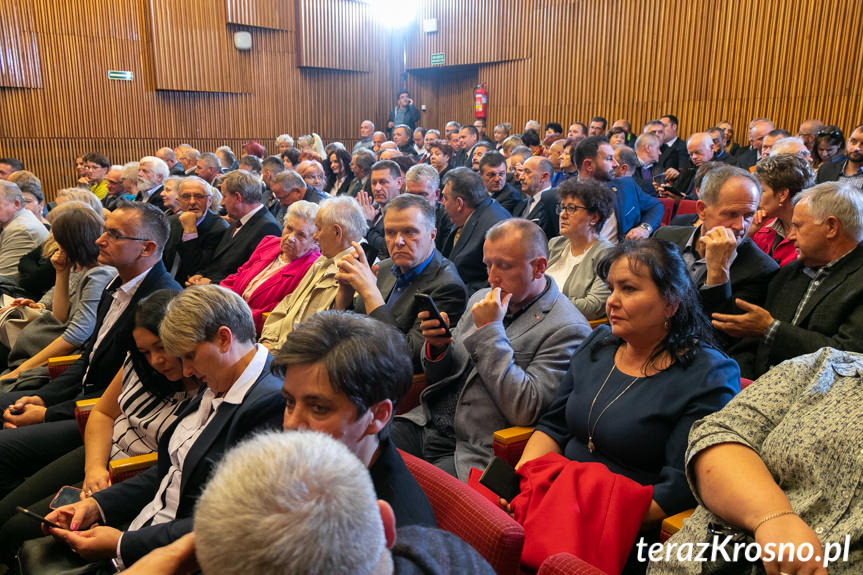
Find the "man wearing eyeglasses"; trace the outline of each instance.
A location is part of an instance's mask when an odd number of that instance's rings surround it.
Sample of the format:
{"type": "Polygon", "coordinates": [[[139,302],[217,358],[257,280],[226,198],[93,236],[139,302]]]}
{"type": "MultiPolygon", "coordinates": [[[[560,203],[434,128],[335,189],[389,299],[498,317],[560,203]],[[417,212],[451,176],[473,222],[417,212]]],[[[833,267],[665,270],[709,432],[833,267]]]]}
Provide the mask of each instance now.
{"type": "Polygon", "coordinates": [[[824,163],[817,172],[816,183],[832,181],[837,181],[850,184],[857,190],[863,192],[863,122],[852,130],[846,144],[846,160],[842,161],[824,163]]]}
{"type": "Polygon", "coordinates": [[[163,264],[175,280],[183,284],[193,272],[211,259],[213,252],[220,241],[225,229],[229,227],[226,221],[209,208],[212,196],[212,188],[207,182],[200,178],[193,176],[182,181],[179,188],[178,201],[181,212],[168,218],[170,227],[170,235],[163,254],[163,264]]]}
{"type": "Polygon", "coordinates": [[[98,307],[96,322],[92,335],[83,346],[80,357],[62,374],[39,388],[36,395],[20,392],[0,393],[0,406],[9,406],[3,410],[3,429],[0,433],[0,497],[5,496],[34,471],[81,445],[82,441],[74,415],[76,401],[100,396],[119,370],[127,352],[136,346],[131,334],[137,302],[152,292],[161,289],[181,290],[180,285],[171,278],[161,262],[162,252],[169,233],[167,219],[159,209],[144,203],[124,203],[107,216],[103,233],[96,242],[99,247],[98,263],[115,267],[118,275],[105,289],[98,307]]]}

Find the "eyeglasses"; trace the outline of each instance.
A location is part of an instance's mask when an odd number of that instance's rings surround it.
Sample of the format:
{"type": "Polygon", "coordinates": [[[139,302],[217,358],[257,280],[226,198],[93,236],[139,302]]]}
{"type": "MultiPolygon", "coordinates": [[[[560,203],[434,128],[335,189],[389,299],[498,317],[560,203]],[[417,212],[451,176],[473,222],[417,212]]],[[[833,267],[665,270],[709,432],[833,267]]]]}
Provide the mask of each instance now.
{"type": "Polygon", "coordinates": [[[565,211],[567,215],[571,217],[577,214],[578,210],[582,210],[589,211],[586,207],[574,205],[564,205],[559,202],[556,206],[556,213],[559,215],[565,211]]]}
{"type": "Polygon", "coordinates": [[[182,194],[177,197],[183,200],[187,201],[192,199],[200,201],[208,198],[211,196],[204,194],[182,194]]]}
{"type": "Polygon", "coordinates": [[[149,239],[122,235],[114,229],[108,228],[104,228],[104,233],[107,237],[113,241],[122,240],[145,241],[154,241],[149,239]]]}
{"type": "Polygon", "coordinates": [[[817,137],[837,137],[841,138],[842,134],[841,130],[837,129],[828,130],[824,129],[825,130],[819,130],[816,134],[817,137]]]}

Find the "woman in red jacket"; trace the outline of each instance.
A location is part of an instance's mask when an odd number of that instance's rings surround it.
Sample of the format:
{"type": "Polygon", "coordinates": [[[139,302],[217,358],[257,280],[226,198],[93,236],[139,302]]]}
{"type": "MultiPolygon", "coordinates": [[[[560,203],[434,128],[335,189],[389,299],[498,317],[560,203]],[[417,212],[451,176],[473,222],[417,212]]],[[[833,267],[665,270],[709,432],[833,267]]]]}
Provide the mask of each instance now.
{"type": "Polygon", "coordinates": [[[301,200],[291,204],[286,215],[282,236],[267,236],[259,244],[248,261],[233,274],[224,279],[219,285],[232,290],[243,298],[252,310],[254,322],[259,336],[264,322],[263,314],[271,311],[283,298],[292,293],[310,267],[320,255],[317,244],[313,238],[318,204],[301,200]]]}

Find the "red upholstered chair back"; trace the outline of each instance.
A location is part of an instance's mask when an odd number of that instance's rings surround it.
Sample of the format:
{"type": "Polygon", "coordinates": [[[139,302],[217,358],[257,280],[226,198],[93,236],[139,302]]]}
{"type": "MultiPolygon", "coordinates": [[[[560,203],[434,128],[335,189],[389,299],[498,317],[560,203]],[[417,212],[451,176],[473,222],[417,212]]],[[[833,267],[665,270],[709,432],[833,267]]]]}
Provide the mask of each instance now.
{"type": "Polygon", "coordinates": [[[684,199],[679,202],[677,211],[676,215],[692,214],[697,212],[696,208],[697,200],[686,200],[684,199]]]}
{"type": "Polygon", "coordinates": [[[574,555],[567,553],[558,553],[547,558],[540,566],[537,575],[606,575],[606,572],[583,561],[574,555]]]}
{"type": "Polygon", "coordinates": [[[673,198],[659,198],[664,208],[664,213],[660,225],[664,226],[669,224],[674,214],[675,203],[673,198]]]}
{"type": "Polygon", "coordinates": [[[431,464],[404,452],[400,451],[405,463],[429,499],[436,517],[438,527],[456,535],[476,549],[489,563],[499,575],[508,574],[516,575],[519,571],[520,560],[524,539],[524,529],[512,518],[467,485],[431,464]]]}

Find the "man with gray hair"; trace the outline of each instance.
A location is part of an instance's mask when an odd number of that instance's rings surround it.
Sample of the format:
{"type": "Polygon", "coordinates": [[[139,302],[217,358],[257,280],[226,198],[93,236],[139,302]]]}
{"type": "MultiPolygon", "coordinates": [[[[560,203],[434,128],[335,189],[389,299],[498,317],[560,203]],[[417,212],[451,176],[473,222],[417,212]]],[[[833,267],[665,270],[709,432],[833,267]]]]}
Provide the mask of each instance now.
{"type": "Polygon", "coordinates": [[[347,195],[356,198],[361,189],[371,196],[372,192],[371,187],[370,173],[372,165],[376,162],[376,157],[369,147],[362,147],[354,151],[351,159],[350,168],[354,176],[347,191],[347,195]]]}
{"type": "Polygon", "coordinates": [[[457,325],[443,315],[444,322],[452,329],[451,338],[435,318],[423,311],[420,316],[425,345],[422,351],[422,364],[429,385],[421,395],[421,404],[406,414],[397,417],[392,434],[396,447],[427,460],[466,482],[471,467],[484,468],[492,456],[492,436],[495,430],[515,425],[532,426],[554,396],[572,355],[590,331],[589,323],[545,273],[547,265],[547,240],[538,225],[523,219],[514,218],[494,224],[485,236],[483,261],[490,287],[474,293],[457,325]]]}
{"type": "Polygon", "coordinates": [[[454,265],[435,248],[435,231],[434,208],[421,196],[407,193],[398,196],[387,203],[384,212],[385,239],[390,257],[380,262],[377,274],[373,272],[363,251],[356,245],[358,258],[346,257],[338,265],[339,271],[334,278],[341,284],[335,302],[335,309],[344,310],[349,308],[394,326],[407,336],[416,373],[421,373],[420,352],[424,342],[416,315],[424,308],[414,296],[420,292],[432,297],[440,311],[444,311],[456,322],[464,311],[467,298],[466,289],[454,265]]]}
{"type": "Polygon", "coordinates": [[[713,323],[716,328],[734,337],[748,338],[730,351],[740,365],[743,377],[754,379],[786,359],[815,352],[824,346],[846,351],[863,352],[863,247],[859,244],[863,238],[863,196],[847,184],[831,182],[817,185],[800,193],[796,199],[789,238],[793,240],[798,253],[798,259],[780,269],[770,282],[763,307],[747,301],[737,301],[744,313],[740,315],[713,314],[713,323]]]}
{"type": "Polygon", "coordinates": [[[699,132],[691,135],[686,143],[686,150],[688,154],[684,165],[674,179],[672,184],[661,187],[661,194],[676,197],[693,200],[697,198],[694,185],[695,174],[700,166],[704,163],[712,160],[714,143],[709,133],[705,132],[699,132]]]}
{"type": "Polygon", "coordinates": [[[165,207],[161,196],[161,192],[169,175],[169,170],[167,164],[158,158],[153,156],[145,156],[139,160],[137,183],[138,194],[134,200],[137,201],[148,203],[164,211],[165,207]]]}
{"type": "Polygon", "coordinates": [[[764,137],[776,128],[772,121],[766,118],[755,118],[749,124],[748,128],[749,146],[739,151],[736,157],[737,165],[743,169],[748,170],[756,164],[760,160],[764,137]]]}
{"type": "Polygon", "coordinates": [[[721,166],[709,172],[702,183],[696,209],[702,224],[694,228],[690,226],[665,226],[656,231],[655,238],[674,242],[681,252],[691,277],[700,291],[704,308],[708,314],[719,312],[727,314],[743,312],[735,302],[741,299],[760,306],[764,301],[769,281],[778,268],[777,264],[755,244],[747,234],[759,205],[761,194],[760,183],[747,171],[733,166],[721,166]]]}
{"type": "Polygon", "coordinates": [[[487,231],[498,222],[511,217],[510,213],[487,193],[480,176],[468,168],[455,168],[449,172],[442,194],[442,203],[454,227],[446,241],[442,252],[456,267],[470,294],[488,285],[488,278],[483,261],[483,247],[487,231]]]}
{"type": "Polygon", "coordinates": [[[197,161],[200,156],[200,152],[198,150],[187,144],[181,144],[175,151],[176,154],[184,170],[185,175],[189,176],[194,175],[197,161]]]}
{"type": "Polygon", "coordinates": [[[332,308],[340,285],[335,279],[339,262],[346,257],[359,257],[355,252],[354,244],[360,242],[367,232],[368,225],[358,202],[349,196],[339,196],[322,201],[315,220],[317,230],[315,234],[321,253],[292,293],[285,297],[271,312],[262,328],[260,342],[272,350],[280,346],[296,326],[315,313],[332,308]]]}
{"type": "Polygon", "coordinates": [[[211,152],[207,152],[200,155],[196,162],[196,166],[194,171],[194,175],[212,185],[214,180],[221,172],[221,163],[217,155],[211,152]]]}
{"type": "Polygon", "coordinates": [[[182,165],[178,160],[174,151],[168,147],[163,147],[156,151],[155,156],[164,161],[169,168],[170,172],[170,175],[186,175],[182,165]]]}
{"type": "Polygon", "coordinates": [[[811,165],[813,161],[810,150],[806,146],[804,140],[799,137],[792,137],[781,138],[775,142],[770,152],[770,156],[776,156],[782,154],[790,154],[797,155],[805,159],[811,165]]]}
{"type": "Polygon", "coordinates": [[[202,261],[195,274],[188,278],[186,285],[197,285],[220,282],[247,261],[261,240],[268,235],[281,235],[282,228],[273,216],[262,205],[261,183],[259,178],[247,172],[238,170],[225,176],[222,190],[223,194],[222,203],[232,221],[231,226],[224,230],[220,240],[208,261],[202,261]]]}
{"type": "Polygon", "coordinates": [[[443,205],[439,200],[440,196],[440,177],[436,169],[428,164],[416,164],[407,171],[405,177],[405,193],[419,195],[435,208],[435,226],[436,230],[435,243],[438,250],[442,250],[452,228],[452,224],[443,205]]]}
{"type": "Polygon", "coordinates": [[[360,138],[354,146],[351,153],[354,154],[361,149],[366,149],[371,150],[374,145],[372,138],[375,131],[375,124],[370,120],[365,120],[361,122],[360,129],[360,138]]]}
{"type": "Polygon", "coordinates": [[[284,170],[275,175],[270,182],[270,188],[272,191],[273,197],[276,201],[276,208],[270,211],[280,223],[284,223],[284,218],[290,205],[298,201],[303,200],[307,192],[307,185],[303,178],[296,172],[292,170],[284,170]]]}
{"type": "Polygon", "coordinates": [[[18,185],[9,181],[0,180],[0,227],[2,231],[0,235],[0,281],[14,285],[18,284],[18,265],[21,258],[28,253],[40,246],[48,236],[48,231],[32,212],[26,209],[23,195],[18,185]]]}

